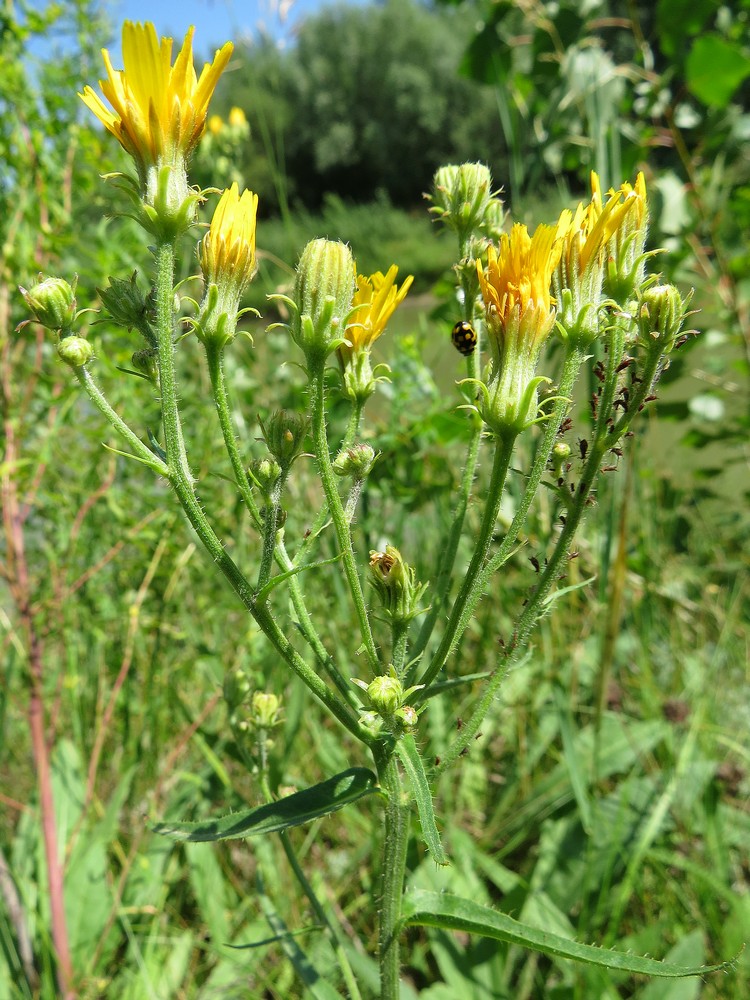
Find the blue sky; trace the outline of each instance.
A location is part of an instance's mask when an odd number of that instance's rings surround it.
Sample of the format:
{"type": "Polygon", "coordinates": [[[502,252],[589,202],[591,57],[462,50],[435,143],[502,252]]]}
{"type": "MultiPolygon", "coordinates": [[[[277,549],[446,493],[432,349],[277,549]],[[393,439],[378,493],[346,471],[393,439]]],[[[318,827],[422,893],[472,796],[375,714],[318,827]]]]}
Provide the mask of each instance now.
{"type": "MultiPolygon", "coordinates": [[[[208,49],[214,49],[227,40],[236,40],[249,34],[256,35],[263,30],[281,39],[291,35],[297,22],[320,7],[330,5],[330,0],[220,0],[166,0],[162,3],[151,0],[114,0],[109,8],[112,19],[118,27],[124,20],[153,21],[159,34],[181,39],[189,25],[195,24],[194,46],[197,54],[208,55],[208,49]]],[[[361,3],[365,0],[333,0],[341,4],[361,3]]]]}

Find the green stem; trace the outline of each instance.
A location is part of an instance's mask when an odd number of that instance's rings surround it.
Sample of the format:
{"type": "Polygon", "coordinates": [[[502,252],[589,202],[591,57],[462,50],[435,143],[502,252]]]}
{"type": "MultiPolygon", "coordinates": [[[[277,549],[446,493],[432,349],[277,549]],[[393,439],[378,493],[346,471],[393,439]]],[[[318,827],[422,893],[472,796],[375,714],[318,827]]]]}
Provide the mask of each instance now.
{"type": "MultiPolygon", "coordinates": [[[[439,774],[451,766],[475,737],[510,666],[524,648],[531,632],[542,612],[547,597],[560,576],[563,561],[567,559],[575,535],[585,510],[604,455],[614,442],[606,431],[616,390],[617,371],[622,355],[624,332],[619,330],[610,340],[607,358],[607,369],[597,417],[595,433],[573,500],[566,514],[565,523],[534,591],[517,620],[511,639],[505,646],[503,658],[493,672],[471,717],[463,726],[460,734],[441,757],[439,774]]],[[[584,359],[579,355],[579,365],[584,359]]]]}
{"type": "Polygon", "coordinates": [[[503,490],[515,442],[515,436],[497,440],[492,471],[483,518],[473,556],[453,606],[449,620],[439,646],[420,682],[427,687],[441,670],[455,644],[455,636],[465,608],[474,598],[481,570],[486,558],[491,542],[502,498],[503,490]]]}
{"type": "Polygon", "coordinates": [[[345,573],[354,604],[363,644],[373,669],[377,672],[378,659],[353,550],[350,528],[338,489],[332,466],[326,432],[325,409],[324,362],[310,372],[312,401],[312,431],[317,463],[328,507],[334,527],[345,573]]]}
{"type": "MultiPolygon", "coordinates": [[[[324,503],[306,537],[293,559],[293,563],[296,567],[302,562],[323,528],[329,516],[328,502],[324,503]]],[[[352,446],[358,434],[362,418],[364,403],[360,400],[355,400],[353,404],[346,432],[340,446],[339,451],[344,450],[352,446]]]]}
{"type": "Polygon", "coordinates": [[[114,410],[96,385],[87,369],[79,366],[75,371],[76,376],[91,400],[107,420],[132,448],[138,458],[165,477],[168,475],[168,467],[160,458],[145,445],[114,410]]]}
{"type": "MultiPolygon", "coordinates": [[[[209,344],[205,346],[214,399],[226,448],[240,492],[256,526],[261,527],[261,517],[245,468],[233,427],[222,360],[223,354],[221,349],[209,344]]],[[[287,585],[302,635],[347,702],[354,703],[354,694],[346,679],[337,668],[324,646],[308,612],[300,584],[296,576],[290,576],[287,585]]],[[[286,550],[285,543],[281,540],[276,543],[275,555],[277,563],[285,573],[295,568],[286,550]]]]}
{"type": "MultiPolygon", "coordinates": [[[[353,1000],[362,1000],[358,985],[345,950],[339,929],[329,918],[299,862],[287,830],[281,830],[279,835],[282,846],[293,873],[308,900],[317,919],[326,932],[342,973],[347,989],[347,996],[353,1000]]],[[[261,763],[261,787],[267,803],[274,801],[268,781],[266,762],[266,755],[264,750],[261,763]]],[[[259,740],[265,741],[265,731],[260,731],[259,740]]]]}
{"type": "Polygon", "coordinates": [[[289,666],[345,727],[364,743],[371,744],[373,739],[360,725],[352,709],[335,695],[292,646],[281,631],[267,606],[256,601],[250,583],[228,554],[209,522],[193,489],[193,482],[184,449],[177,405],[177,391],[174,360],[172,293],[174,269],[174,252],[171,244],[160,244],[156,249],[156,302],[162,412],[168,468],[167,475],[190,523],[204,546],[262,630],[289,666]]]}
{"type": "Polygon", "coordinates": [[[286,476],[282,474],[271,491],[265,511],[262,536],[263,541],[261,563],[259,569],[257,583],[257,591],[260,592],[270,579],[277,543],[277,535],[280,511],[280,501],[285,484],[286,476]]]}
{"type": "Polygon", "coordinates": [[[380,783],[387,796],[385,811],[384,838],[381,865],[381,884],[379,942],[380,981],[381,987],[380,1000],[400,1000],[400,949],[399,936],[408,840],[409,802],[403,787],[396,756],[381,745],[375,759],[380,783]]]}
{"type": "MultiPolygon", "coordinates": [[[[471,411],[469,415],[472,422],[472,430],[451,526],[441,554],[437,572],[432,589],[432,598],[412,652],[413,666],[410,672],[412,678],[417,671],[418,661],[428,644],[447,597],[475,475],[483,429],[483,423],[477,412],[471,411]]],[[[471,283],[464,274],[462,285],[464,305],[464,319],[473,322],[474,304],[477,292],[476,275],[471,283]]],[[[467,360],[467,378],[478,379],[480,375],[481,342],[478,342],[475,351],[467,360]]],[[[460,260],[466,256],[467,247],[464,243],[460,247],[460,260]]]]}
{"type": "Polygon", "coordinates": [[[256,527],[261,528],[261,517],[239,448],[232,421],[223,368],[223,348],[209,341],[205,346],[208,367],[214,400],[226,448],[234,474],[237,486],[256,527]]]}
{"type": "Polygon", "coordinates": [[[406,655],[408,643],[409,621],[394,621],[392,625],[392,645],[391,656],[392,664],[399,677],[401,677],[406,659],[406,655]]]}
{"type": "Polygon", "coordinates": [[[572,348],[566,354],[558,386],[558,399],[547,422],[531,468],[526,486],[509,529],[498,551],[482,568],[474,588],[466,603],[455,631],[451,645],[446,654],[446,660],[455,650],[490,579],[510,556],[525,522],[531,505],[536,495],[543,475],[546,469],[563,419],[568,410],[574,385],[585,356],[578,348],[572,348]]]}

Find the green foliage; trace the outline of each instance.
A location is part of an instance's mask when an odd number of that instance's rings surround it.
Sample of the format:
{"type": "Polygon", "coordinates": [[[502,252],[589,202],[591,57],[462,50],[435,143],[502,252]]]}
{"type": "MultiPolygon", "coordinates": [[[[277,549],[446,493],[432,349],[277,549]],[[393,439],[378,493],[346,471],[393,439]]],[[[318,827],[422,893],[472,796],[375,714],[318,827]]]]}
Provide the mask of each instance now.
{"type": "Polygon", "coordinates": [[[292,194],[310,208],[318,208],[328,190],[358,202],[373,199],[382,189],[394,204],[412,206],[428,188],[435,169],[443,162],[481,159],[491,163],[497,176],[502,176],[503,144],[497,129],[486,127],[494,112],[491,92],[455,75],[463,47],[472,27],[470,19],[449,13],[438,16],[411,0],[391,0],[381,5],[331,7],[304,19],[288,52],[278,52],[268,40],[239,52],[240,65],[216,97],[220,105],[239,104],[246,112],[251,128],[246,174],[261,196],[262,211],[277,205],[284,212],[292,194]]]}
{"type": "MultiPolygon", "coordinates": [[[[97,9],[68,4],[3,25],[1,48],[2,135],[0,330],[3,435],[0,597],[4,683],[0,696],[1,862],[8,872],[0,900],[0,997],[58,996],[41,810],[28,715],[34,690],[32,636],[41,641],[42,691],[60,857],[66,858],[65,908],[80,996],[232,998],[346,994],[331,936],[306,899],[279,841],[177,846],[150,831],[143,814],[206,817],[255,807],[262,801],[257,774],[249,771],[218,694],[225,672],[241,665],[255,688],[284,696],[285,716],[269,748],[271,784],[288,797],[350,767],[355,745],[341,738],[302,685],[289,682],[259,633],[200,554],[164,483],[101,447],[116,442],[35,329],[12,333],[26,311],[14,287],[34,280],[37,269],[80,271],[79,300],[89,302],[109,275],[149,269],[133,229],[99,221],[117,198],[95,175],[117,164],[99,133],[79,126],[72,90],[99,76],[97,9]],[[55,35],[67,22],[82,44],[31,73],[19,57],[40,33],[55,35]],[[14,525],[21,521],[28,582],[23,584],[14,525]]],[[[543,934],[603,944],[693,967],[738,954],[750,935],[746,862],[749,854],[746,643],[748,595],[741,485],[712,501],[728,425],[736,437],[743,425],[736,409],[717,425],[695,418],[691,353],[676,356],[663,384],[659,426],[638,442],[637,461],[605,477],[570,573],[574,585],[595,575],[597,582],[567,595],[544,622],[527,662],[510,674],[460,768],[439,777],[437,810],[451,867],[439,869],[416,835],[409,844],[412,883],[424,892],[448,892],[474,900],[486,923],[510,912],[528,939],[543,934]],[[700,449],[676,446],[689,431],[700,449]]],[[[454,303],[417,329],[410,318],[389,334],[393,380],[373,410],[370,431],[381,454],[357,515],[363,555],[384,536],[402,539],[428,573],[451,512],[470,426],[454,387],[460,359],[449,343],[454,303]]],[[[508,943],[454,936],[445,926],[411,928],[407,997],[618,997],[747,1000],[747,950],[735,971],[672,987],[532,953],[508,943]]],[[[364,997],[376,995],[373,857],[378,848],[369,823],[379,796],[288,835],[331,919],[347,929],[344,945],[364,997]]],[[[426,769],[450,747],[469,710],[473,685],[494,668],[514,616],[531,592],[554,516],[550,498],[542,496],[524,539],[485,598],[455,657],[454,684],[429,701],[417,742],[426,769]]],[[[350,239],[364,271],[392,260],[430,280],[450,261],[427,223],[410,224],[383,196],[372,209],[329,196],[323,214],[260,227],[260,245],[289,263],[313,230],[350,239]]],[[[712,235],[730,274],[741,275],[746,247],[740,236],[749,209],[738,188],[741,117],[731,101],[694,126],[704,208],[720,210],[712,235]]],[[[218,448],[220,434],[193,339],[180,342],[185,431],[204,503],[228,535],[243,513],[218,448]]],[[[260,454],[255,412],[299,403],[304,396],[282,335],[270,332],[226,360],[230,389],[246,415],[237,428],[244,455],[260,454]]],[[[159,399],[149,382],[121,374],[140,338],[92,325],[100,378],[115,408],[137,416],[142,437],[159,426],[159,399]]],[[[715,4],[661,4],[657,8],[665,58],[672,43],[676,74],[688,47],[712,21],[715,4]]],[[[325,621],[328,649],[350,647],[351,622],[333,612],[345,598],[342,584],[325,591],[310,569],[310,609],[325,621]]],[[[705,375],[725,380],[729,365],[726,313],[715,308],[705,375]]],[[[684,213],[668,234],[684,275],[696,266],[684,237],[704,219],[695,202],[683,201],[684,213]]],[[[301,474],[288,531],[303,534],[316,487],[301,474]]],[[[230,550],[240,560],[258,547],[252,531],[234,532],[230,550]]],[[[514,471],[505,524],[524,477],[514,471]]],[[[259,155],[246,169],[250,187],[266,161],[259,155]]],[[[528,153],[530,178],[548,170],[528,153]]]]}

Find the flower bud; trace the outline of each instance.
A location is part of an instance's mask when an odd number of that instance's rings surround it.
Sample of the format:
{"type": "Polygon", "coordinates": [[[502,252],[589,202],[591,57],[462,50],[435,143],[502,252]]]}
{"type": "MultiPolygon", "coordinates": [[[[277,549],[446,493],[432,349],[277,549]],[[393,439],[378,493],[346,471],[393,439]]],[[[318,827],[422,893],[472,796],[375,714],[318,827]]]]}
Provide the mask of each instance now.
{"type": "Polygon", "coordinates": [[[277,410],[264,422],[259,419],[263,436],[269,451],[278,463],[283,473],[287,471],[296,458],[302,453],[307,435],[308,420],[306,415],[286,410],[277,410]]]}
{"type": "Polygon", "coordinates": [[[391,715],[402,705],[404,694],[403,684],[395,677],[390,675],[382,675],[375,678],[366,688],[367,695],[374,709],[382,715],[391,715]]]}
{"type": "Polygon", "coordinates": [[[403,561],[401,554],[394,546],[386,545],[385,552],[370,551],[369,576],[371,584],[379,597],[383,608],[392,621],[407,621],[420,613],[418,603],[429,585],[416,582],[415,570],[403,561]]]}
{"type": "Polygon", "coordinates": [[[362,442],[342,451],[337,455],[332,464],[334,472],[341,477],[349,476],[356,480],[363,480],[369,474],[376,459],[376,451],[369,445],[362,442]]]}
{"type": "Polygon", "coordinates": [[[147,348],[134,352],[131,358],[131,362],[133,369],[153,384],[157,386],[159,381],[158,356],[157,351],[152,348],[147,348]]]}
{"type": "Polygon", "coordinates": [[[281,467],[277,461],[273,458],[255,459],[250,466],[250,471],[251,477],[257,485],[266,499],[269,499],[272,491],[281,476],[281,467]]]}
{"type": "Polygon", "coordinates": [[[223,686],[223,696],[230,712],[233,712],[243,703],[250,691],[250,683],[246,673],[242,668],[236,668],[229,671],[225,674],[223,686]]]}
{"type": "Polygon", "coordinates": [[[640,342],[649,350],[653,350],[657,344],[660,354],[666,354],[671,351],[682,328],[686,314],[684,301],[675,285],[666,285],[653,285],[643,291],[640,300],[637,317],[640,342]]]}
{"type": "Polygon", "coordinates": [[[234,105],[230,110],[228,117],[228,123],[230,127],[237,129],[249,130],[246,116],[242,108],[234,105]]]}
{"type": "Polygon", "coordinates": [[[58,345],[58,355],[63,362],[74,368],[79,368],[87,364],[91,359],[93,355],[93,348],[89,341],[77,336],[68,336],[62,338],[58,345]]]}
{"type": "Polygon", "coordinates": [[[297,269],[294,296],[295,307],[289,327],[292,337],[305,354],[309,362],[324,359],[343,337],[345,320],[351,308],[355,281],[355,264],[349,247],[344,243],[317,239],[308,243],[302,253],[297,269]]]}
{"type": "Polygon", "coordinates": [[[559,441],[554,444],[552,451],[552,461],[555,478],[559,478],[563,472],[563,467],[571,455],[571,449],[568,443],[559,441]]]}
{"type": "Polygon", "coordinates": [[[275,694],[257,691],[253,694],[251,702],[252,721],[256,727],[265,729],[270,728],[278,724],[281,707],[280,699],[275,694]]]}
{"type": "Polygon", "coordinates": [[[418,712],[412,705],[404,705],[394,712],[395,722],[407,731],[413,730],[417,724],[418,720],[418,712]]]}
{"type": "Polygon", "coordinates": [[[155,343],[155,337],[150,327],[156,315],[152,296],[144,296],[137,284],[137,272],[134,271],[128,280],[110,277],[108,287],[96,290],[102,302],[114,322],[128,330],[136,327],[150,343],[155,343]]]}
{"type": "Polygon", "coordinates": [[[387,674],[377,676],[368,684],[356,678],[353,682],[365,692],[370,707],[373,711],[361,710],[360,714],[363,723],[371,730],[374,722],[378,718],[384,722],[388,730],[397,735],[405,728],[411,728],[417,722],[418,712],[412,706],[405,704],[408,698],[417,691],[422,689],[424,685],[415,685],[405,690],[392,665],[387,674]]]}
{"type": "Polygon", "coordinates": [[[20,290],[36,321],[41,325],[51,330],[60,331],[63,337],[69,331],[76,314],[75,286],[77,279],[71,285],[63,279],[52,277],[44,279],[40,276],[41,280],[28,291],[21,286],[20,290]]]}
{"type": "Polygon", "coordinates": [[[498,219],[502,217],[502,203],[492,192],[492,181],[489,169],[481,163],[465,163],[459,166],[453,165],[441,167],[434,176],[432,196],[433,206],[430,210],[443,223],[458,233],[460,240],[465,240],[473,234],[481,232],[493,236],[498,228],[498,219]]]}

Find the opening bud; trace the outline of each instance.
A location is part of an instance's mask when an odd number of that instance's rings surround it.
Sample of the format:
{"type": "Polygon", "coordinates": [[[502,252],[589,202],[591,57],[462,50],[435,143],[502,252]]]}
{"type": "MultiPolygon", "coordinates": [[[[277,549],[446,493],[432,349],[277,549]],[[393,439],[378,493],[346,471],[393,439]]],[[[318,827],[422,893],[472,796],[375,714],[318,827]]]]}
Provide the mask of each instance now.
{"type": "Polygon", "coordinates": [[[672,284],[653,285],[643,291],[638,308],[637,318],[640,343],[649,351],[657,347],[660,353],[666,354],[671,351],[682,328],[686,316],[685,303],[677,288],[672,284]]]}
{"type": "Polygon", "coordinates": [[[80,368],[87,364],[93,356],[93,348],[89,341],[77,336],[68,336],[62,338],[58,345],[58,355],[61,360],[72,368],[80,368]]]}
{"type": "Polygon", "coordinates": [[[259,418],[262,434],[270,453],[278,463],[282,473],[286,473],[294,461],[303,451],[308,428],[308,419],[306,415],[286,410],[277,410],[264,422],[259,418]]]}
{"type": "Polygon", "coordinates": [[[278,481],[282,472],[281,467],[277,461],[273,458],[255,459],[250,466],[250,475],[266,499],[269,500],[274,487],[278,481]]]}
{"type": "Polygon", "coordinates": [[[415,570],[405,563],[399,551],[393,545],[386,545],[385,552],[370,551],[369,574],[370,581],[379,598],[386,615],[393,621],[406,622],[422,612],[418,605],[429,584],[416,582],[415,570]]]}
{"type": "Polygon", "coordinates": [[[280,723],[281,702],[276,694],[258,691],[252,695],[251,706],[251,721],[258,728],[269,729],[280,723]]]}
{"type": "Polygon", "coordinates": [[[376,459],[376,452],[369,444],[360,443],[338,453],[332,464],[334,472],[341,477],[351,477],[356,480],[362,480],[368,476],[376,459]]]}
{"type": "Polygon", "coordinates": [[[64,279],[53,277],[44,279],[40,274],[40,281],[29,290],[19,288],[36,321],[44,327],[59,332],[63,337],[70,330],[76,314],[75,287],[78,279],[75,279],[72,286],[64,279]]]}

